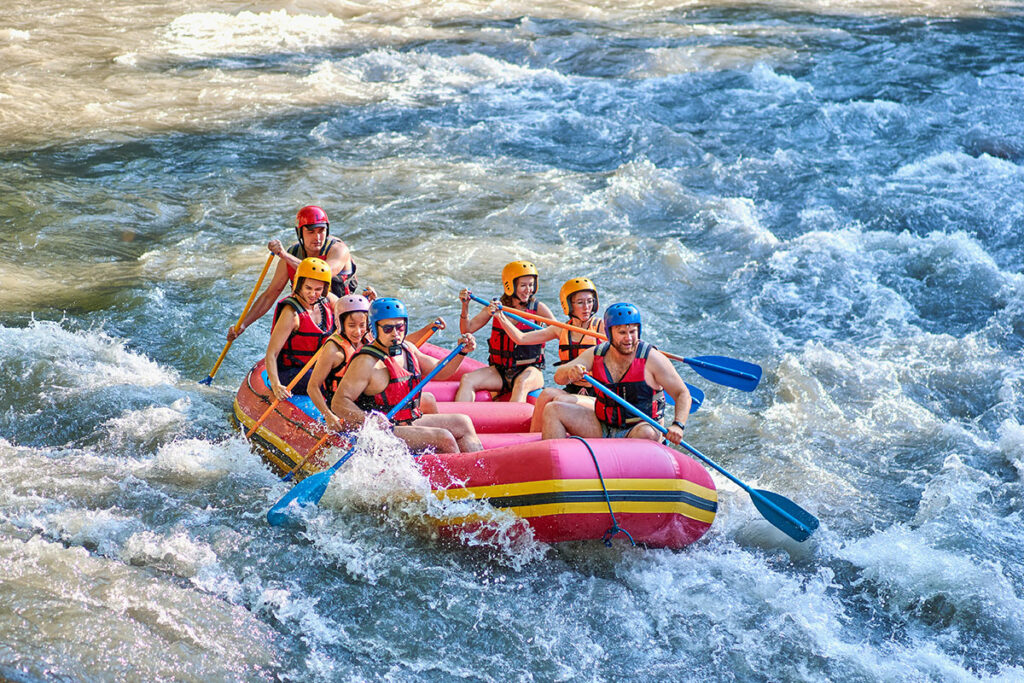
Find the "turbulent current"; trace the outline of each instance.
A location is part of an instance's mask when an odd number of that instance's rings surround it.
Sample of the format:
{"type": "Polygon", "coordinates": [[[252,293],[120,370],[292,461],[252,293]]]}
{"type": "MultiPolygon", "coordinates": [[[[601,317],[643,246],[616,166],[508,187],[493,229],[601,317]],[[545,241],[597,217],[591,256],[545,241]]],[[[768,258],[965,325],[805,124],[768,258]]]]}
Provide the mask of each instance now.
{"type": "Polygon", "coordinates": [[[1024,126],[1024,13],[1015,2],[868,0],[749,2],[266,0],[257,2],[8,0],[0,5],[0,677],[13,680],[770,681],[1018,681],[1024,679],[1024,126]],[[263,514],[287,490],[228,421],[235,389],[267,345],[268,318],[237,340],[211,387],[201,386],[259,274],[270,238],[290,239],[295,211],[308,202],[322,205],[356,257],[361,281],[406,301],[416,328],[440,313],[455,327],[458,288],[495,295],[502,264],[522,257],[540,268],[540,298],[557,310],[555,291],[570,276],[597,281],[603,305],[630,300],[642,308],[647,339],[676,354],[721,354],[759,363],[766,377],[751,395],[708,383],[680,364],[681,375],[708,395],[688,426],[687,440],[747,483],[787,496],[821,518],[812,540],[796,545],[763,520],[744,491],[716,473],[720,512],[706,537],[680,552],[588,543],[548,546],[511,534],[444,542],[430,528],[422,478],[392,436],[371,432],[301,528],[270,528],[263,514]]]}

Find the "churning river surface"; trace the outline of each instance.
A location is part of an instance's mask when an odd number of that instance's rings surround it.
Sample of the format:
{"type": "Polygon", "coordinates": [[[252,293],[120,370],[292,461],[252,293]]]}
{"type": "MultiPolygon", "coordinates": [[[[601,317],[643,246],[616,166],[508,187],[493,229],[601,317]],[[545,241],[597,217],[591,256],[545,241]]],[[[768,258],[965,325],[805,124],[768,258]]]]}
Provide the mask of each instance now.
{"type": "Polygon", "coordinates": [[[1024,675],[1024,16],[1019,3],[952,0],[783,0],[772,2],[377,0],[136,1],[8,0],[0,4],[0,676],[14,680],[769,681],[1020,681],[1024,675]],[[710,384],[682,365],[681,374],[708,394],[686,433],[690,442],[750,485],[781,493],[818,515],[822,528],[801,546],[762,520],[746,493],[719,475],[719,515],[706,537],[681,552],[584,543],[552,547],[500,535],[450,544],[433,537],[410,456],[382,433],[342,469],[322,503],[298,530],[270,528],[263,514],[287,490],[228,422],[234,391],[267,342],[269,320],[254,325],[235,343],[211,388],[201,386],[255,282],[272,238],[289,239],[295,211],[308,202],[322,205],[356,256],[361,281],[407,301],[416,328],[439,313],[455,325],[459,286],[492,296],[502,264],[521,257],[538,264],[541,298],[557,310],[556,287],[571,276],[595,279],[604,304],[630,300],[642,306],[646,338],[676,354],[723,354],[762,364],[766,378],[752,395],[710,384]]]}

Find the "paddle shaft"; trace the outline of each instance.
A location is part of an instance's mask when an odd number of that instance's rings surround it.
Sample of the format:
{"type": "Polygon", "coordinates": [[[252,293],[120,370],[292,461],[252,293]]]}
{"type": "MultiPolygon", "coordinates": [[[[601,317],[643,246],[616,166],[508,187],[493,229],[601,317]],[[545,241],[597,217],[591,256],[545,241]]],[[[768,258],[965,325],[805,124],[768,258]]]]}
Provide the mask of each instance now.
{"type": "MultiPolygon", "coordinates": [[[[268,257],[260,275],[234,327],[237,329],[241,324],[254,301],[261,285],[266,276],[274,257],[272,252],[268,257]]],[[[228,340],[213,367],[205,381],[208,385],[212,381],[234,340],[228,340]]]]}
{"type": "MultiPolygon", "coordinates": [[[[529,311],[521,311],[517,309],[515,313],[511,313],[507,308],[501,307],[502,311],[511,318],[527,324],[532,324],[535,329],[543,329],[535,323],[539,322],[585,335],[594,337],[604,341],[608,340],[607,336],[602,333],[548,318],[529,311]]],[[[692,366],[713,370],[747,380],[756,382],[758,378],[751,374],[698,359],[684,357],[663,351],[660,353],[673,360],[684,362],[692,366]]],[[[473,300],[484,305],[490,305],[488,301],[471,294],[473,300]]]]}
{"type": "MultiPolygon", "coordinates": [[[[683,446],[688,451],[744,489],[748,494],[764,503],[797,527],[806,531],[810,531],[806,525],[752,488],[710,459],[688,444],[685,440],[681,440],[679,445],[683,446]]],[[[603,393],[632,414],[644,420],[663,434],[667,434],[668,430],[658,422],[649,416],[644,414],[631,404],[613,392],[607,387],[588,374],[584,374],[584,378],[603,393]]]]}
{"type": "MultiPolygon", "coordinates": [[[[299,372],[286,387],[289,392],[310,369],[313,366],[325,347],[322,344],[313,355],[301,369],[299,372]]],[[[278,405],[282,399],[276,398],[265,411],[258,420],[249,430],[245,435],[248,440],[252,435],[278,405]]]]}

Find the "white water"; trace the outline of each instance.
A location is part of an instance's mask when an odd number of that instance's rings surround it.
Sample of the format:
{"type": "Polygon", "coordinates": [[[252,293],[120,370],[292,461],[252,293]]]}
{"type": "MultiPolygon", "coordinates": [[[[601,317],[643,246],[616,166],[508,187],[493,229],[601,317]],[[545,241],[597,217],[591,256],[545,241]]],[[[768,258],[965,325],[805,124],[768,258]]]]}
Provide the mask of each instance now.
{"type": "Polygon", "coordinates": [[[127,3],[12,2],[0,8],[0,605],[0,675],[13,679],[554,680],[1017,680],[1024,678],[1021,489],[1024,479],[1024,336],[1020,108],[1024,103],[1023,27],[1016,2],[646,3],[412,2],[127,3]],[[692,443],[751,485],[785,494],[820,517],[823,525],[808,544],[794,544],[761,518],[746,493],[718,475],[720,512],[708,537],[680,553],[581,543],[549,548],[518,534],[514,520],[495,514],[496,537],[440,541],[429,519],[466,514],[465,505],[433,501],[406,453],[385,434],[370,434],[301,530],[271,530],[262,515],[286,490],[227,423],[233,391],[267,339],[265,320],[238,339],[211,389],[200,387],[262,264],[268,238],[287,239],[297,206],[321,203],[356,255],[361,280],[405,299],[416,318],[457,317],[456,289],[496,292],[499,267],[518,257],[536,262],[546,303],[563,280],[583,273],[599,282],[602,305],[632,299],[644,309],[646,335],[664,348],[689,355],[717,353],[760,363],[766,378],[753,395],[717,387],[680,368],[708,397],[687,432],[692,443]]]}

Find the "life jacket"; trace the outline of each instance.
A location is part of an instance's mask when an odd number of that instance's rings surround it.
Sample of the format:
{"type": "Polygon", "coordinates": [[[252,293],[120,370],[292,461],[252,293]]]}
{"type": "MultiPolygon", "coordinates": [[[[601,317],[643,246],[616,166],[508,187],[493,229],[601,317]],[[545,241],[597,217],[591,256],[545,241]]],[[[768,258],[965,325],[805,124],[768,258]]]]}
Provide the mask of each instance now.
{"type": "MultiPolygon", "coordinates": [[[[525,345],[516,345],[496,318],[492,316],[492,329],[489,341],[489,364],[502,368],[509,368],[534,365],[540,368],[544,368],[543,344],[525,345]]],[[[526,332],[536,329],[525,322],[511,320],[517,329],[526,332]]],[[[535,300],[528,305],[527,310],[535,313],[539,303],[535,300]]],[[[510,308],[511,313],[516,312],[510,308]]]]}
{"type": "MultiPolygon", "coordinates": [[[[402,342],[406,362],[405,367],[401,367],[396,359],[374,344],[364,345],[357,355],[367,355],[384,362],[390,376],[389,383],[381,393],[374,395],[362,394],[356,401],[356,406],[365,411],[377,410],[386,414],[412,391],[420,379],[421,373],[420,366],[408,342],[402,342]]],[[[418,394],[390,419],[396,424],[407,424],[423,415],[419,407],[420,395],[418,394]]]]}
{"type": "MultiPolygon", "coordinates": [[[[340,273],[332,275],[331,286],[331,292],[339,297],[355,293],[358,287],[356,276],[356,264],[354,259],[350,259],[351,271],[347,273],[340,273]]],[[[317,257],[326,260],[328,254],[334,245],[338,244],[342,241],[335,237],[327,237],[317,257]]],[[[301,242],[297,242],[287,249],[288,253],[301,260],[308,256],[301,242]]],[[[293,282],[296,270],[292,265],[286,263],[289,282],[293,282]]]]}
{"type": "Polygon", "coordinates": [[[323,392],[327,405],[330,405],[348,365],[357,352],[353,344],[346,338],[339,333],[334,333],[325,341],[335,343],[340,349],[343,355],[343,359],[341,363],[333,368],[328,374],[324,381],[323,392]]]}
{"type": "Polygon", "coordinates": [[[278,302],[274,315],[275,325],[283,309],[287,306],[295,310],[299,319],[299,327],[291,333],[277,357],[278,370],[292,367],[301,368],[308,362],[324,342],[334,331],[334,317],[332,308],[320,300],[316,305],[320,306],[324,323],[323,329],[317,326],[310,314],[296,297],[290,296],[278,302]]]}
{"type": "MultiPolygon", "coordinates": [[[[573,361],[586,350],[597,345],[599,340],[595,337],[584,334],[579,342],[571,342],[571,332],[563,328],[560,333],[558,343],[559,355],[560,361],[555,365],[561,365],[573,361]]],[[[592,316],[589,322],[584,326],[579,326],[591,331],[598,332],[602,322],[601,318],[596,316],[592,316]]]]}
{"type": "MultiPolygon", "coordinates": [[[[617,395],[656,421],[660,421],[664,412],[665,402],[663,390],[655,391],[644,379],[646,361],[653,346],[640,340],[634,358],[624,375],[617,382],[612,379],[605,364],[604,358],[610,346],[609,342],[603,342],[595,348],[592,372],[593,376],[617,395]]],[[[627,411],[598,389],[596,395],[595,413],[599,421],[615,428],[623,428],[640,422],[642,419],[627,411]]]]}

